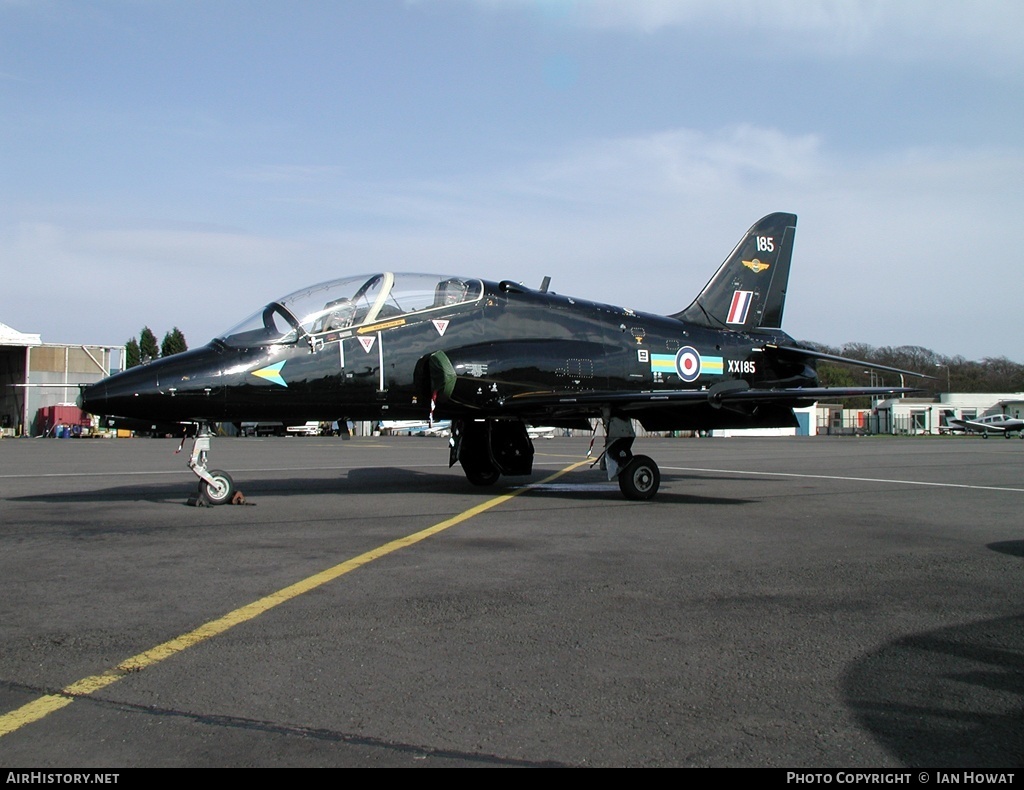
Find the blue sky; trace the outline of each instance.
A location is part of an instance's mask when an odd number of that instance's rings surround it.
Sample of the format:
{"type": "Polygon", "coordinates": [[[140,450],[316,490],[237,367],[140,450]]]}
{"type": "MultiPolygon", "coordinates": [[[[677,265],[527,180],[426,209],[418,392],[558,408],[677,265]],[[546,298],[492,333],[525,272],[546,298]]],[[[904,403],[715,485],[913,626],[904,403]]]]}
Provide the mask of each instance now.
{"type": "Polygon", "coordinates": [[[547,274],[557,292],[666,314],[688,304],[749,225],[772,210],[800,215],[784,328],[799,340],[926,346],[941,354],[1024,360],[1016,252],[1024,221],[1024,4],[1009,2],[802,0],[291,0],[0,0],[0,321],[50,342],[122,343],[148,323],[159,336],[176,324],[198,346],[273,298],[321,280],[379,270],[447,272],[537,284],[547,274]]]}

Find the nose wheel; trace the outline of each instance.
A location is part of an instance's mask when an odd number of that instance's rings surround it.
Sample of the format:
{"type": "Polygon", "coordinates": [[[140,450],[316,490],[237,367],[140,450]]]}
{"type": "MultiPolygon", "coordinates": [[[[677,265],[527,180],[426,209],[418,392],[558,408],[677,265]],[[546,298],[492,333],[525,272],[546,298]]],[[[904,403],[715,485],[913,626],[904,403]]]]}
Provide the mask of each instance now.
{"type": "Polygon", "coordinates": [[[212,441],[212,433],[208,424],[198,426],[188,466],[199,479],[198,496],[189,499],[189,504],[197,505],[245,504],[244,496],[236,488],[231,476],[223,470],[208,470],[207,463],[212,441]]]}
{"type": "Polygon", "coordinates": [[[211,504],[216,505],[231,502],[235,492],[234,482],[228,473],[221,470],[212,470],[208,472],[212,482],[201,479],[199,485],[200,495],[205,497],[211,504]]]}

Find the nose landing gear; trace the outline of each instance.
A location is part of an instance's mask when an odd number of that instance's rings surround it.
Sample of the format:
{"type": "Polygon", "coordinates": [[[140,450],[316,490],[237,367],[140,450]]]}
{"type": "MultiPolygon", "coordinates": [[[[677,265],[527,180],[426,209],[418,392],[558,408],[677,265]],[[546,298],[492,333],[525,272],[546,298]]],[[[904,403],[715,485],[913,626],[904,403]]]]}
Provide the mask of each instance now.
{"type": "Polygon", "coordinates": [[[189,505],[208,506],[224,504],[246,504],[244,496],[237,490],[231,477],[227,472],[220,470],[207,470],[207,463],[212,441],[212,434],[209,424],[201,423],[197,429],[188,466],[199,479],[198,491],[197,495],[189,499],[189,505]]]}

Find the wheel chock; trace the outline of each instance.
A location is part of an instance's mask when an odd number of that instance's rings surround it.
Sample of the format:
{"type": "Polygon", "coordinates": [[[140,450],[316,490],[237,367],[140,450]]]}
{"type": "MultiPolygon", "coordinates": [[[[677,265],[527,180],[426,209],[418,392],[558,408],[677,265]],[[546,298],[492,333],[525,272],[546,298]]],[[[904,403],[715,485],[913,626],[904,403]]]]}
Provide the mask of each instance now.
{"type": "MultiPolygon", "coordinates": [[[[203,493],[198,493],[189,497],[187,501],[187,506],[202,507],[213,507],[213,505],[203,493]]],[[[235,491],[231,499],[229,504],[234,505],[241,505],[254,506],[256,503],[249,502],[241,491],[235,491]]]]}

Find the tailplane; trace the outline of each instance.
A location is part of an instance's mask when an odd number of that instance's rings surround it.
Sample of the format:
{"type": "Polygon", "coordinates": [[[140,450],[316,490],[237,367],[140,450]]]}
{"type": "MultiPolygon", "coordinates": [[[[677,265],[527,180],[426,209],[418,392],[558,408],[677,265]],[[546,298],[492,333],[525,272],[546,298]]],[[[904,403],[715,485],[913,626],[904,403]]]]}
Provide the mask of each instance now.
{"type": "Polygon", "coordinates": [[[764,328],[768,329],[781,327],[795,234],[796,214],[774,213],[759,220],[747,232],[691,305],[670,317],[715,328],[742,331],[764,328]]]}

